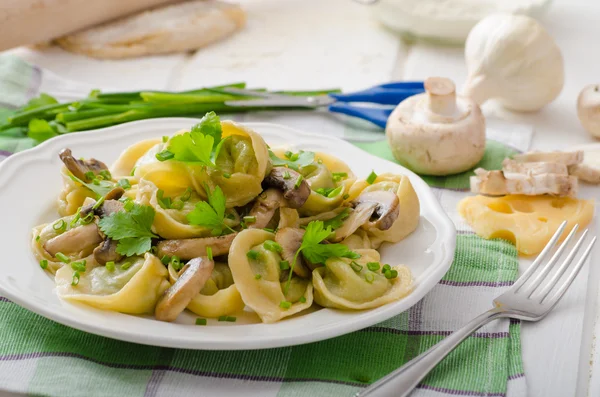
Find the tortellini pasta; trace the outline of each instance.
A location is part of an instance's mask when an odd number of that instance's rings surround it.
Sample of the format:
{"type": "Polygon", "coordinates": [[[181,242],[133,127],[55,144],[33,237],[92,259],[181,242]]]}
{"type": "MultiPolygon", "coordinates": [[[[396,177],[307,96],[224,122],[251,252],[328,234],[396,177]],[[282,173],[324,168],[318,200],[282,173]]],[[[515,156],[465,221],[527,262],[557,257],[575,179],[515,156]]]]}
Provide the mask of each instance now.
{"type": "Polygon", "coordinates": [[[399,200],[399,216],[388,230],[382,230],[372,227],[363,227],[367,232],[372,242],[373,248],[378,248],[381,242],[388,242],[395,243],[400,241],[409,235],[417,228],[420,217],[420,205],[418,197],[407,176],[386,173],[377,176],[374,182],[370,185],[366,180],[361,180],[354,183],[349,192],[349,201],[353,200],[358,197],[361,193],[371,191],[382,190],[394,192],[397,196],[399,200]]]}
{"type": "MultiPolygon", "coordinates": [[[[187,309],[200,316],[214,318],[234,313],[244,309],[245,305],[238,290],[234,282],[232,274],[228,265],[223,263],[216,263],[210,278],[205,284],[199,294],[194,297],[188,305],[187,309]]],[[[178,272],[171,266],[169,266],[169,274],[171,282],[174,283],[178,280],[179,276],[178,272]]]]}
{"type": "Polygon", "coordinates": [[[264,323],[271,323],[292,315],[308,308],[312,305],[313,297],[313,286],[308,280],[292,275],[289,287],[286,288],[287,278],[280,268],[281,256],[276,252],[264,248],[265,241],[271,241],[275,238],[274,234],[263,230],[249,229],[239,233],[231,247],[229,257],[229,263],[235,283],[245,303],[256,312],[264,323]],[[256,253],[256,258],[249,257],[248,251],[256,253]]]}
{"type": "Polygon", "coordinates": [[[95,194],[90,190],[70,178],[67,171],[63,170],[62,174],[63,184],[63,188],[58,196],[57,205],[57,209],[60,216],[66,216],[75,214],[87,198],[94,198],[95,194]]]}
{"type": "Polygon", "coordinates": [[[84,303],[97,308],[132,314],[140,314],[152,312],[161,294],[169,287],[168,272],[166,268],[156,256],[148,253],[142,258],[128,259],[130,267],[123,269],[124,261],[112,271],[103,266],[99,266],[80,274],[79,282],[73,286],[73,276],[75,272],[70,266],[64,266],[57,271],[55,280],[57,285],[57,292],[60,297],[66,300],[84,303]]]}
{"type": "Polygon", "coordinates": [[[379,253],[371,249],[356,250],[362,257],[355,260],[344,258],[334,258],[327,260],[326,265],[315,269],[313,273],[314,295],[315,302],[324,307],[355,310],[371,309],[399,299],[409,294],[412,289],[412,277],[409,269],[404,266],[396,266],[390,268],[398,272],[397,277],[389,279],[379,271],[369,271],[367,264],[371,262],[379,262],[379,253]]]}

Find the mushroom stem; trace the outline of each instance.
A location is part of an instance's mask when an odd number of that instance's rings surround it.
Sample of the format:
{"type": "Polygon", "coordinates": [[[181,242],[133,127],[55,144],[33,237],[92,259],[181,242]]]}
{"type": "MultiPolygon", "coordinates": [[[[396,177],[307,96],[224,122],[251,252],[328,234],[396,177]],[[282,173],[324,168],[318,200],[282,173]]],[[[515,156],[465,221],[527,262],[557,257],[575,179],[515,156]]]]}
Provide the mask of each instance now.
{"type": "Polygon", "coordinates": [[[457,112],[456,99],[456,92],[454,83],[450,79],[439,77],[431,77],[425,80],[424,85],[427,95],[428,100],[427,105],[430,111],[436,114],[447,116],[452,116],[457,112]]]}

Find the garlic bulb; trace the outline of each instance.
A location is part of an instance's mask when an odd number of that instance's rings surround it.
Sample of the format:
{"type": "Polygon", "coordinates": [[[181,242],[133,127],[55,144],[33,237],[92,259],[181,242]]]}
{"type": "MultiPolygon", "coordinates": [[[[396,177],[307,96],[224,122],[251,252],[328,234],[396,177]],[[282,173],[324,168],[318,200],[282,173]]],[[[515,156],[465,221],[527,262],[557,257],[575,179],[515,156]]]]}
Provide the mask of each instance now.
{"type": "Polygon", "coordinates": [[[386,127],[386,135],[394,157],[403,165],[420,174],[435,175],[449,175],[472,169],[482,158],[485,151],[485,120],[478,105],[469,98],[456,96],[454,83],[449,79],[437,77],[430,77],[425,82],[426,93],[410,97],[400,103],[389,117],[386,127]]]}
{"type": "Polygon", "coordinates": [[[465,55],[469,76],[463,93],[480,105],[489,99],[495,99],[508,109],[520,111],[533,111],[538,110],[556,98],[561,91],[564,83],[564,69],[563,60],[560,50],[548,32],[535,20],[527,16],[498,14],[484,18],[470,32],[466,42],[465,55]]]}

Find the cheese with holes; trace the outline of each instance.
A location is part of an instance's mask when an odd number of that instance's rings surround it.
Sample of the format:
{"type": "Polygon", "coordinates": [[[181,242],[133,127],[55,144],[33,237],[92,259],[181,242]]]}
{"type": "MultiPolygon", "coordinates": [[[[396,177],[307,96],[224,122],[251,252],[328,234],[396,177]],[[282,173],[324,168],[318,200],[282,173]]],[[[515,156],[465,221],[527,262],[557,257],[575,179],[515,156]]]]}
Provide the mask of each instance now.
{"type": "MultiPolygon", "coordinates": [[[[478,235],[487,239],[500,238],[508,240],[515,244],[520,254],[527,255],[536,255],[543,249],[559,226],[564,220],[568,220],[567,232],[577,223],[583,228],[590,222],[594,214],[594,201],[563,197],[510,195],[502,197],[473,196],[463,199],[458,206],[458,211],[478,235]]],[[[563,232],[563,239],[568,234],[563,232]]]]}

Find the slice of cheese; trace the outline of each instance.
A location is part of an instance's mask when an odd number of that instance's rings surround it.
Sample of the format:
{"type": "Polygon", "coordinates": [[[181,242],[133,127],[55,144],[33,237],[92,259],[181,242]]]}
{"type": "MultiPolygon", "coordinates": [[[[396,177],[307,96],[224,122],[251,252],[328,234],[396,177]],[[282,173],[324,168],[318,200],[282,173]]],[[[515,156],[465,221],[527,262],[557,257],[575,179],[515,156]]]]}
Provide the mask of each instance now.
{"type": "Polygon", "coordinates": [[[482,196],[473,196],[463,199],[458,205],[458,211],[478,235],[487,239],[500,238],[508,240],[516,244],[517,250],[524,255],[534,255],[540,253],[563,221],[568,220],[567,230],[561,238],[565,237],[575,224],[579,224],[581,228],[589,224],[594,214],[594,201],[563,197],[509,195],[495,198],[482,196]]]}
{"type": "Polygon", "coordinates": [[[521,194],[530,196],[534,196],[547,194],[564,197],[565,196],[576,196],[578,188],[577,178],[566,174],[560,174],[548,173],[544,174],[520,173],[492,170],[494,171],[487,171],[483,169],[475,169],[475,175],[470,178],[471,192],[492,196],[499,196],[513,194],[521,194]]]}
{"type": "Polygon", "coordinates": [[[567,166],[565,164],[553,162],[529,162],[523,163],[508,159],[503,160],[503,171],[506,173],[515,173],[531,175],[554,174],[568,175],[569,174],[567,166]]]}

